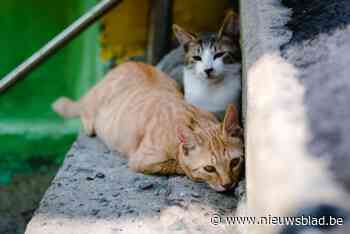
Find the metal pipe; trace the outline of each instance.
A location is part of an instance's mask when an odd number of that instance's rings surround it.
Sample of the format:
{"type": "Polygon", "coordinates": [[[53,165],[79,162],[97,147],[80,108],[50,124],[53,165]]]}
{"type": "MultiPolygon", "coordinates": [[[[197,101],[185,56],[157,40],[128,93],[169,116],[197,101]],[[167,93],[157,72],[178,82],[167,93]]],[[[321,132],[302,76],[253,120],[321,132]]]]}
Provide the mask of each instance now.
{"type": "Polygon", "coordinates": [[[156,65],[161,59],[169,50],[169,42],[171,38],[171,34],[172,30],[171,31],[172,18],[171,20],[173,1],[171,0],[150,0],[151,5],[150,20],[148,36],[148,43],[146,57],[147,62],[151,64],[156,65]]]}
{"type": "Polygon", "coordinates": [[[87,28],[95,22],[106,13],[122,1],[123,0],[103,0],[90,10],[78,19],[72,24],[62,32],[55,37],[39,50],[16,68],[0,80],[0,94],[6,90],[11,86],[24,77],[44,62],[51,56],[57,52],[60,49],[66,45],[78,35],[87,28]]]}

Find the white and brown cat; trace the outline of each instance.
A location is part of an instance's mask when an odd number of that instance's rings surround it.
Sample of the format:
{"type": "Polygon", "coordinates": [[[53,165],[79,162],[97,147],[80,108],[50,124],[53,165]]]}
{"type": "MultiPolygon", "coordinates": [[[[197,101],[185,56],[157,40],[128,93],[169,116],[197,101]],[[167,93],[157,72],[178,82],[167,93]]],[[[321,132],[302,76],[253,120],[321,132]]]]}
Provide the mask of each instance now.
{"type": "Polygon", "coordinates": [[[218,33],[205,33],[193,34],[176,25],[173,28],[175,35],[181,46],[173,51],[160,62],[157,67],[161,70],[168,74],[182,85],[186,101],[196,106],[213,113],[222,118],[225,110],[228,104],[233,103],[238,109],[241,104],[241,55],[239,41],[239,17],[230,10],[226,16],[222,25],[218,33]]]}
{"type": "Polygon", "coordinates": [[[239,179],[243,163],[243,145],[241,137],[241,129],[238,124],[237,114],[233,106],[229,104],[223,124],[219,122],[211,113],[204,111],[186,102],[175,81],[170,78],[164,73],[151,66],[142,63],[128,62],[110,71],[106,78],[101,81],[76,103],[66,98],[61,98],[53,104],[53,108],[56,112],[65,117],[80,117],[87,135],[96,135],[102,139],[110,149],[119,151],[127,155],[129,168],[137,172],[153,174],[184,174],[196,181],[206,181],[214,190],[223,191],[230,189],[236,185],[239,179]]]}

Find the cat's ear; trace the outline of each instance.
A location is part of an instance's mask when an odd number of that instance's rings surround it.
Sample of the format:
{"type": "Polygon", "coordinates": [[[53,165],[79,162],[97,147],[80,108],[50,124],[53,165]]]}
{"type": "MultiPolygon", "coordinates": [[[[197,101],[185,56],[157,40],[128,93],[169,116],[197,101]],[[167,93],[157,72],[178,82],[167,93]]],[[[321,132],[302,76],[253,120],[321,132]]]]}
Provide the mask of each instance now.
{"type": "Polygon", "coordinates": [[[180,44],[185,45],[190,42],[196,39],[196,36],[193,34],[188,32],[179,26],[175,24],[173,26],[173,30],[176,37],[180,44]]]}
{"type": "Polygon", "coordinates": [[[222,126],[223,135],[225,136],[236,137],[242,137],[243,135],[243,131],[239,124],[239,119],[237,110],[234,105],[230,104],[229,104],[226,110],[226,111],[222,126]]]}
{"type": "Polygon", "coordinates": [[[181,144],[182,143],[184,147],[185,148],[189,149],[194,147],[195,145],[195,139],[193,133],[189,128],[185,127],[179,127],[179,125],[176,129],[177,136],[181,144]]]}
{"type": "Polygon", "coordinates": [[[235,13],[233,11],[229,11],[226,15],[226,16],[220,29],[218,35],[219,38],[221,38],[225,36],[228,37],[233,40],[239,38],[240,30],[240,23],[239,16],[235,13]]]}

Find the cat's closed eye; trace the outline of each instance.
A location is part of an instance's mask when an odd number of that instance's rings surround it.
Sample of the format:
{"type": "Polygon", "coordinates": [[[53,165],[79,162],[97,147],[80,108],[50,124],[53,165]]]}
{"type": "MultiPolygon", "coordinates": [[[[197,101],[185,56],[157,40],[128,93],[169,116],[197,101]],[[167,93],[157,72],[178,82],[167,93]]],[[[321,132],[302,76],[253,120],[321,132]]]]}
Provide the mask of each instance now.
{"type": "Polygon", "coordinates": [[[236,159],[232,159],[230,163],[230,168],[233,169],[240,163],[240,158],[234,158],[236,159]]]}
{"type": "Polygon", "coordinates": [[[214,60],[219,58],[223,56],[224,54],[225,56],[225,52],[218,52],[220,53],[216,53],[214,56],[214,60]]]}
{"type": "Polygon", "coordinates": [[[203,59],[199,56],[193,56],[193,59],[197,61],[201,61],[203,59]]]}
{"type": "Polygon", "coordinates": [[[195,149],[195,145],[189,145],[191,146],[184,145],[183,147],[183,151],[185,156],[189,156],[188,155],[190,151],[195,149]]]}
{"type": "Polygon", "coordinates": [[[215,167],[213,166],[207,165],[209,166],[205,166],[204,169],[206,171],[210,173],[212,173],[216,171],[215,167]]]}

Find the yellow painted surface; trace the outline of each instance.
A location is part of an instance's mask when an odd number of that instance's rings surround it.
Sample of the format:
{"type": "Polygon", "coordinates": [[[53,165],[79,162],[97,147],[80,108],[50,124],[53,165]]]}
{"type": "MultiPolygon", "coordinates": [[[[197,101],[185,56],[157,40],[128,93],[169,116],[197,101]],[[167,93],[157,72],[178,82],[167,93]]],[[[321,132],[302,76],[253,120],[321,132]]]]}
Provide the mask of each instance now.
{"type": "MultiPolygon", "coordinates": [[[[101,38],[102,48],[102,58],[106,60],[110,59],[114,57],[118,59],[124,59],[133,56],[144,55],[147,42],[147,38],[150,4],[150,0],[124,0],[119,6],[102,19],[103,29],[101,38]]],[[[230,5],[230,0],[174,0],[173,7],[173,22],[193,32],[209,32],[218,30],[226,12],[230,5]]]]}
{"type": "Polygon", "coordinates": [[[102,48],[102,58],[109,59],[113,57],[122,58],[128,56],[132,56],[139,55],[144,53],[144,49],[147,43],[147,37],[149,0],[125,0],[102,19],[103,29],[101,40],[102,48]]]}
{"type": "Polygon", "coordinates": [[[229,0],[174,0],[173,13],[173,22],[192,32],[209,32],[218,30],[224,18],[226,11],[230,7],[229,0]]]}

